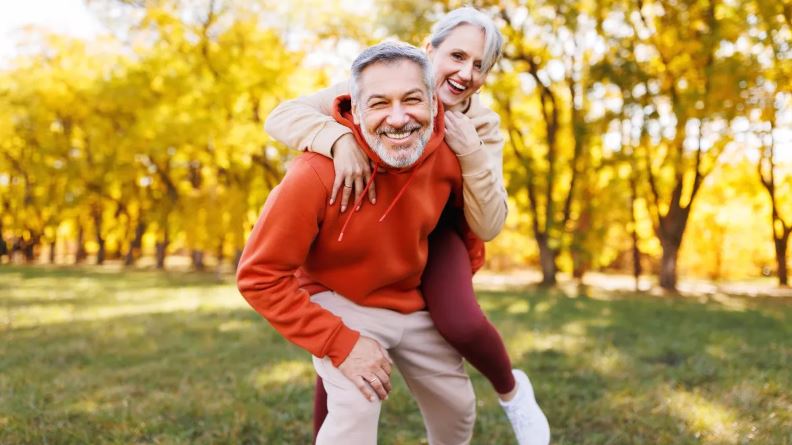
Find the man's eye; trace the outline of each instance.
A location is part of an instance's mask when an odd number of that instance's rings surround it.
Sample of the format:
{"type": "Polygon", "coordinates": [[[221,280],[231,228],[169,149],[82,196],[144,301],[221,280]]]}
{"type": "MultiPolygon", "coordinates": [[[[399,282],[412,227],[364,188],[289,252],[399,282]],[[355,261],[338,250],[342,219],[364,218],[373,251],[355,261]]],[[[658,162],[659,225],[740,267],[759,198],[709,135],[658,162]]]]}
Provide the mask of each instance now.
{"type": "Polygon", "coordinates": [[[405,102],[409,104],[416,104],[422,102],[421,98],[416,97],[406,98],[405,102]]]}
{"type": "Polygon", "coordinates": [[[377,102],[370,104],[370,108],[377,108],[381,107],[385,105],[385,102],[379,101],[381,102],[377,102]]]}

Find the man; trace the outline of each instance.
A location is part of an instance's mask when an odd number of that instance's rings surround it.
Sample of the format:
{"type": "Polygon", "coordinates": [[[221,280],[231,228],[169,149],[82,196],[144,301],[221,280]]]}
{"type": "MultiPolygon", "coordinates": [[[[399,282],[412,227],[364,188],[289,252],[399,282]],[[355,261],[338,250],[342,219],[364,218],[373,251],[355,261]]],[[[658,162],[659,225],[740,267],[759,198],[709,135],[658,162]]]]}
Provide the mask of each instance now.
{"type": "Polygon", "coordinates": [[[317,444],[375,444],[381,402],[390,390],[391,362],[400,369],[423,414],[430,444],[456,445],[469,443],[475,418],[475,398],[459,354],[442,339],[431,322],[419,290],[420,279],[427,257],[427,237],[436,225],[448,200],[461,207],[462,185],[458,161],[443,140],[443,116],[433,92],[432,70],[423,52],[404,43],[385,43],[366,49],[352,64],[351,108],[347,97],[336,99],[334,115],[337,121],[349,127],[376,167],[370,183],[377,177],[377,204],[343,214],[328,205],[334,177],[332,161],[316,153],[305,153],[294,161],[282,182],[271,192],[242,256],[238,271],[238,286],[245,299],[285,337],[313,354],[313,363],[328,392],[328,415],[317,437],[317,444]]]}

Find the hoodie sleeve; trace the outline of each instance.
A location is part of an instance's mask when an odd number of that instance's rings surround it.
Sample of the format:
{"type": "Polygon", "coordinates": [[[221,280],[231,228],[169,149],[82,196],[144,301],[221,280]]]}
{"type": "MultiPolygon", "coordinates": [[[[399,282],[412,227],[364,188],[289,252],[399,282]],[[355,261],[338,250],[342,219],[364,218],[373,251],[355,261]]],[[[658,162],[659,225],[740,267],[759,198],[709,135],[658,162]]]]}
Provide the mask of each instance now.
{"type": "Polygon", "coordinates": [[[284,102],[277,106],[268,116],[265,123],[265,130],[272,137],[290,148],[302,151],[312,151],[332,159],[331,149],[334,143],[343,135],[351,132],[350,129],[336,122],[331,115],[331,109],[334,99],[338,96],[349,94],[347,81],[343,81],[313,94],[284,102]]]}
{"type": "Polygon", "coordinates": [[[328,197],[326,188],[309,162],[303,156],[295,160],[281,183],[271,192],[243,251],[237,271],[237,284],[239,290],[248,303],[287,339],[318,357],[329,356],[336,367],[344,361],[359,337],[359,333],[346,327],[340,318],[311,301],[307,292],[299,288],[295,273],[305,261],[312,243],[318,232],[328,197]]]}
{"type": "Polygon", "coordinates": [[[483,106],[478,96],[474,94],[469,110],[465,113],[472,121],[481,140],[479,147],[458,157],[462,171],[465,218],[473,232],[482,239],[486,241],[493,239],[502,229],[508,212],[507,194],[503,182],[503,151],[504,139],[499,127],[500,121],[498,114],[483,106]]]}

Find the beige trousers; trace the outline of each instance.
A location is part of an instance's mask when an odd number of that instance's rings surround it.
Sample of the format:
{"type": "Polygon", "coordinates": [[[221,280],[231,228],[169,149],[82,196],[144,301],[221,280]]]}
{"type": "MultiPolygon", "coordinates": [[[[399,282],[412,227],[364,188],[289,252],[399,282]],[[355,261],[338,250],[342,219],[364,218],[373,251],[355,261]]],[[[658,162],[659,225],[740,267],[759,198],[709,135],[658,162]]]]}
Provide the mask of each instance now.
{"type": "MultiPolygon", "coordinates": [[[[470,443],[475,419],[475,397],[470,380],[464,370],[461,356],[439,335],[426,311],[404,314],[386,309],[363,307],[333,292],[323,292],[313,296],[312,300],[341,318],[347,326],[377,340],[387,350],[404,378],[422,413],[429,445],[463,445],[470,443]]],[[[381,401],[369,402],[354,384],[335,368],[329,358],[313,357],[314,366],[323,380],[328,396],[328,414],[318,434],[316,445],[367,445],[376,444],[381,401]]]]}

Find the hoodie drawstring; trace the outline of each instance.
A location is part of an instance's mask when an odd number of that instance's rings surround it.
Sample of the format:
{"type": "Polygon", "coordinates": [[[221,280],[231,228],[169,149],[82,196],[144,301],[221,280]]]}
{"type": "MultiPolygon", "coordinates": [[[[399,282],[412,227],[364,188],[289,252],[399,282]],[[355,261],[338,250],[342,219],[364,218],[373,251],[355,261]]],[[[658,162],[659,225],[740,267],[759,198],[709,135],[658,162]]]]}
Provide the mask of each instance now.
{"type": "Polygon", "coordinates": [[[389,206],[381,217],[378,222],[383,222],[383,221],[395,205],[399,200],[406,190],[410,183],[413,179],[418,168],[413,168],[409,177],[389,206]]]}
{"type": "MultiPolygon", "coordinates": [[[[379,168],[379,163],[375,163],[375,167],[374,172],[370,178],[363,192],[354,205],[346,219],[343,225],[338,238],[338,242],[342,242],[345,231],[355,213],[355,211],[362,202],[373,182],[379,168]]],[[[413,168],[407,180],[384,213],[377,222],[383,222],[395,205],[400,199],[414,178],[418,168],[413,168]]]]}
{"type": "Polygon", "coordinates": [[[379,169],[379,163],[377,162],[374,166],[374,171],[359,198],[355,201],[354,205],[351,209],[350,213],[347,217],[345,222],[343,225],[338,238],[338,242],[341,242],[343,238],[346,229],[351,220],[352,217],[355,213],[356,209],[360,206],[368,191],[373,183],[377,173],[379,169]]]}

